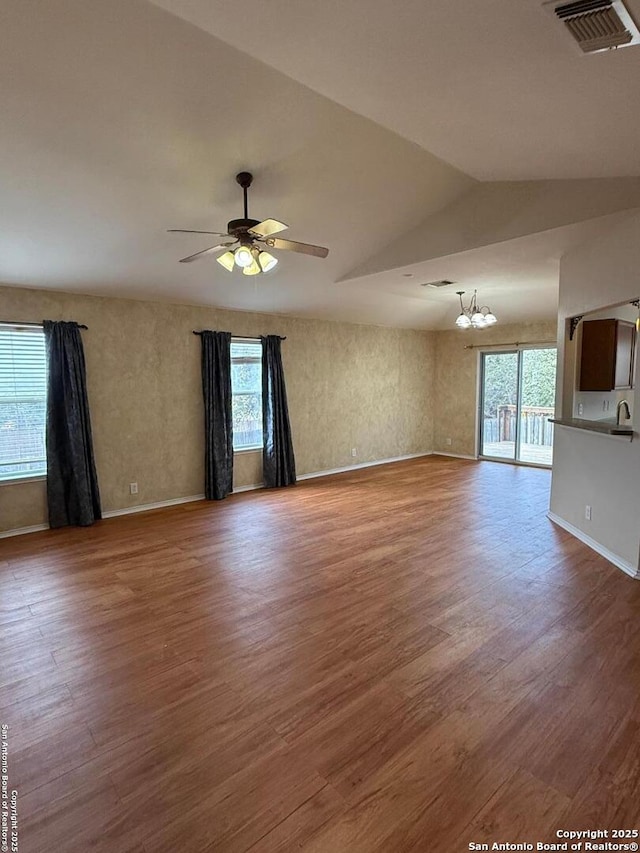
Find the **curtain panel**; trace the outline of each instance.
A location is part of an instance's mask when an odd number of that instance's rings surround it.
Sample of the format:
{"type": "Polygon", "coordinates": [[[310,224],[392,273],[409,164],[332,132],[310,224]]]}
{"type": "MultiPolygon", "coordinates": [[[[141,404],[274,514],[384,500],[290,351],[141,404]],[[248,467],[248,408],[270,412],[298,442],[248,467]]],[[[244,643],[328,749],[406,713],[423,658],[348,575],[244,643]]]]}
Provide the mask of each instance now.
{"type": "Polygon", "coordinates": [[[279,336],[270,335],[261,338],[263,351],[262,356],[263,422],[263,474],[265,487],[281,487],[295,484],[296,480],[295,460],[292,440],[284,375],[281,354],[281,340],[279,336]]]}
{"type": "Polygon", "coordinates": [[[100,497],[94,457],[89,407],[86,384],[86,368],[81,334],[77,322],[43,321],[47,355],[47,402],[46,425],[47,491],[49,523],[52,528],[74,525],[86,526],[101,518],[100,497]]]}
{"type": "Polygon", "coordinates": [[[221,500],[232,492],[233,476],[233,434],[232,411],[231,360],[231,333],[206,330],[201,332],[202,378],[205,418],[205,497],[210,500],[221,500]]]}

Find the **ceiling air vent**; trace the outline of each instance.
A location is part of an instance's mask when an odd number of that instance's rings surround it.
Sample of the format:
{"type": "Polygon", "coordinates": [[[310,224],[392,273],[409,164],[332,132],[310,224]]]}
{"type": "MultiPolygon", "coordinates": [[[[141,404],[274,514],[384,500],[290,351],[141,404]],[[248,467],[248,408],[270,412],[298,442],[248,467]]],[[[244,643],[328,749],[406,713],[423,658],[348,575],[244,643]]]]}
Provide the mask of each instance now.
{"type": "Polygon", "coordinates": [[[426,287],[439,288],[447,286],[456,283],[449,280],[438,280],[436,281],[426,282],[421,284],[422,287],[426,287]]]}
{"type": "Polygon", "coordinates": [[[621,0],[575,0],[572,2],[544,4],[551,6],[554,13],[564,24],[584,53],[590,53],[628,46],[640,43],[640,31],[621,0]]]}

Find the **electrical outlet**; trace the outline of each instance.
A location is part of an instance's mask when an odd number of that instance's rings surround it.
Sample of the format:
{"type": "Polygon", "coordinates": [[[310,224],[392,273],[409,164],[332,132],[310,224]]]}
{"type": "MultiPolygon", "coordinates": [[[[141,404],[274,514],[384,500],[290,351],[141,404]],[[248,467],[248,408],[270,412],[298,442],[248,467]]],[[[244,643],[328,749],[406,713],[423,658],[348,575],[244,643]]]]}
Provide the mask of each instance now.
{"type": "Polygon", "coordinates": [[[584,405],[583,403],[579,403],[578,408],[578,415],[581,416],[584,414],[584,405]]]}
{"type": "Polygon", "coordinates": [[[351,449],[351,456],[353,457],[357,457],[357,447],[356,449],[355,447],[351,449]]]}
{"type": "Polygon", "coordinates": [[[445,441],[445,445],[447,446],[451,446],[452,444],[452,439],[450,438],[446,438],[445,441]]]}
{"type": "Polygon", "coordinates": [[[131,495],[137,495],[138,493],[138,482],[134,482],[129,485],[131,495]]]}
{"type": "Polygon", "coordinates": [[[592,508],[590,505],[586,505],[585,508],[585,519],[589,521],[591,521],[592,517],[592,508]]]}

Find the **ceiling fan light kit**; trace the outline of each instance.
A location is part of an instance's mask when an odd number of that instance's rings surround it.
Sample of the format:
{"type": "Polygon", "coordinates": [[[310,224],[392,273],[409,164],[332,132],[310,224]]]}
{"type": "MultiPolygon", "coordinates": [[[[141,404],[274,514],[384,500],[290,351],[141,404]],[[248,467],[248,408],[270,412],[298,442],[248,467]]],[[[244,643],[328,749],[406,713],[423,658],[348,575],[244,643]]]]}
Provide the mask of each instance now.
{"type": "Polygon", "coordinates": [[[262,271],[259,265],[256,260],[252,258],[251,263],[243,267],[242,271],[244,275],[251,276],[260,274],[262,271]]]}
{"type": "Polygon", "coordinates": [[[268,272],[272,269],[277,265],[278,261],[274,256],[269,253],[265,251],[261,251],[258,255],[258,262],[263,272],[268,272]]]}
{"type": "Polygon", "coordinates": [[[227,271],[232,272],[235,264],[235,257],[234,253],[230,251],[226,251],[226,252],[216,258],[217,262],[223,266],[227,271]]]}
{"type": "Polygon", "coordinates": [[[248,267],[254,263],[253,255],[250,246],[246,245],[242,245],[235,250],[234,255],[235,264],[240,268],[244,268],[248,267]]]}
{"type": "Polygon", "coordinates": [[[235,267],[241,269],[243,274],[250,276],[269,272],[277,266],[278,260],[275,256],[264,250],[260,244],[272,249],[290,251],[325,258],[328,254],[328,249],[319,246],[274,238],[273,235],[287,229],[288,225],[271,218],[260,221],[248,217],[248,190],[254,180],[250,172],[241,172],[236,175],[236,182],[242,187],[244,203],[244,217],[230,221],[227,226],[227,233],[176,229],[169,229],[173,233],[187,233],[208,234],[220,237],[232,237],[231,241],[213,246],[181,259],[180,263],[188,263],[204,256],[226,250],[215,259],[227,272],[233,272],[235,267]],[[231,248],[235,243],[239,244],[235,249],[231,248]]]}
{"type": "Polygon", "coordinates": [[[458,291],[461,311],[456,320],[456,326],[462,329],[466,329],[470,328],[481,329],[494,325],[497,321],[497,317],[493,313],[488,306],[484,306],[478,307],[477,300],[477,290],[475,290],[470,303],[466,308],[463,304],[462,299],[465,291],[458,291]]]}

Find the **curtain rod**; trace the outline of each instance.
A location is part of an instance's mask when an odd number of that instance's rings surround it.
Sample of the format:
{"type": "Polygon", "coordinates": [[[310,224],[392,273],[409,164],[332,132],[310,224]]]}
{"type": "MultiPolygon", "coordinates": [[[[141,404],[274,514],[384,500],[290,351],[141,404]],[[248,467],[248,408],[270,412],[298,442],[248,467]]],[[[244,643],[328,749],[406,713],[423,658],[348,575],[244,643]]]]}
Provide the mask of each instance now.
{"type": "Polygon", "coordinates": [[[556,345],[557,341],[530,341],[518,342],[520,341],[499,343],[487,344],[465,345],[463,349],[479,349],[491,347],[522,346],[556,345]]]}
{"type": "MultiPolygon", "coordinates": [[[[43,323],[26,322],[10,321],[5,321],[0,321],[0,325],[8,325],[18,327],[28,327],[43,328],[43,323]]],[[[81,324],[76,324],[78,328],[87,330],[88,326],[81,324]]]]}
{"type": "MultiPolygon", "coordinates": [[[[253,340],[257,340],[260,336],[249,336],[233,335],[232,333],[232,338],[239,339],[253,340]]],[[[204,332],[200,331],[193,330],[193,334],[200,336],[204,332]]],[[[278,336],[281,341],[286,339],[286,337],[278,336]]]]}

